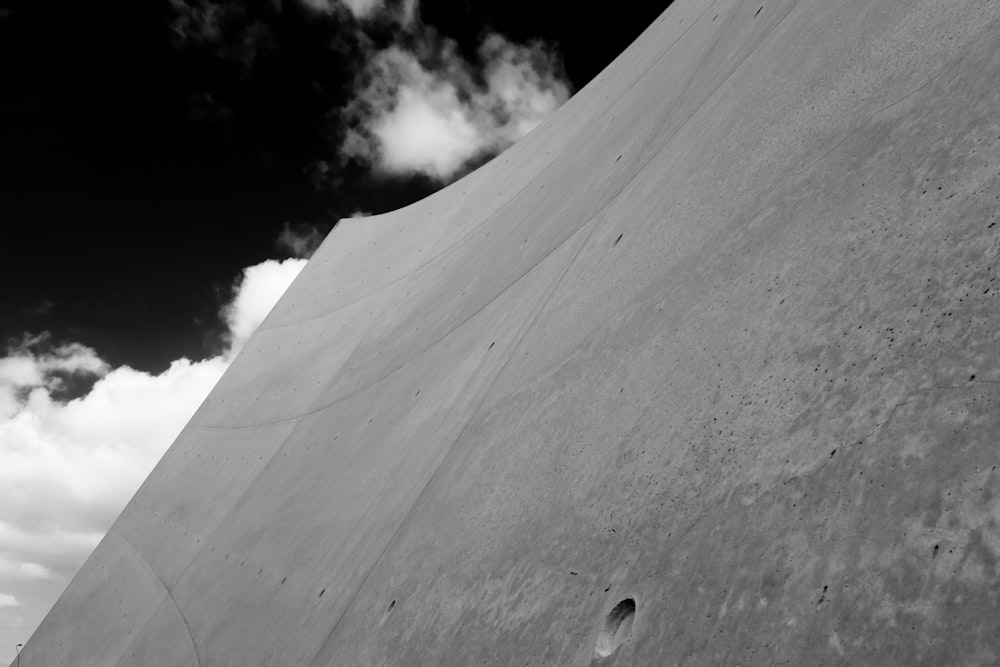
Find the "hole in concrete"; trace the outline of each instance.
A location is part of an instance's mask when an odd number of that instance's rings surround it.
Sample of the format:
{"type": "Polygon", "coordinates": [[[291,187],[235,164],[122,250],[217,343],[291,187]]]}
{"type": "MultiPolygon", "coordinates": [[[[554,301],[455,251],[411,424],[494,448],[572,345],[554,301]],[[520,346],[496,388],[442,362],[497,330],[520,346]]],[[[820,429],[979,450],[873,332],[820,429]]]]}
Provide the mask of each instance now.
{"type": "Polygon", "coordinates": [[[605,621],[604,627],[598,636],[595,651],[598,656],[603,658],[611,655],[630,637],[637,604],[633,598],[626,598],[617,604],[608,615],[605,621]]]}
{"type": "Polygon", "coordinates": [[[391,612],[396,604],[396,600],[392,600],[392,601],[389,605],[386,613],[387,613],[391,612]]]}
{"type": "Polygon", "coordinates": [[[319,592],[318,597],[320,598],[324,595],[325,591],[325,588],[319,592]]]}

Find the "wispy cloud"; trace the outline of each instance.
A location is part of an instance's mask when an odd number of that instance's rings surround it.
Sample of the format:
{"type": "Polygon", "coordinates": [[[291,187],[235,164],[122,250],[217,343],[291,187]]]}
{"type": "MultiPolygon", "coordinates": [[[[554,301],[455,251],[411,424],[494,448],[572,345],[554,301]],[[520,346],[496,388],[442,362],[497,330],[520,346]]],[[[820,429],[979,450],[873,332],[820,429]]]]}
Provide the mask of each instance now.
{"type": "Polygon", "coordinates": [[[410,25],[415,21],[417,14],[417,0],[300,0],[304,6],[316,12],[326,14],[332,14],[345,9],[358,20],[363,21],[377,17],[391,19],[404,26],[410,25]]]}
{"type": "Polygon", "coordinates": [[[52,312],[56,305],[54,302],[48,299],[43,299],[29,306],[24,308],[23,312],[29,315],[38,316],[46,315],[52,312]]]}
{"type": "Polygon", "coordinates": [[[10,608],[19,607],[20,603],[15,596],[10,594],[0,593],[0,608],[10,608]]]}
{"type": "Polygon", "coordinates": [[[223,373],[230,362],[304,265],[306,260],[293,258],[281,261],[270,260],[245,269],[237,279],[232,300],[222,313],[229,329],[229,345],[221,355],[199,361],[176,359],[166,371],[155,375],[124,366],[112,368],[93,349],[76,343],[54,345],[49,335],[27,336],[10,347],[0,362],[0,592],[0,608],[9,595],[7,616],[0,614],[0,640],[16,643],[27,639],[23,630],[36,627],[67,580],[78,568],[223,373]],[[72,400],[60,400],[59,391],[64,374],[89,375],[95,380],[88,393],[72,400]],[[16,592],[19,604],[14,617],[12,597],[16,592]]]}
{"type": "Polygon", "coordinates": [[[374,54],[359,78],[356,97],[341,116],[349,128],[341,148],[343,158],[360,160],[390,174],[421,173],[445,181],[461,170],[469,161],[485,155],[498,153],[533,129],[569,97],[570,88],[556,53],[541,42],[518,45],[495,33],[487,36],[480,46],[476,63],[463,58],[453,40],[435,37],[427,28],[416,50],[393,45],[374,54]]]}
{"type": "Polygon", "coordinates": [[[277,250],[288,253],[295,257],[308,259],[319,248],[329,231],[329,227],[299,224],[294,226],[286,222],[276,241],[277,250]]]}
{"type": "Polygon", "coordinates": [[[244,74],[248,73],[260,53],[273,47],[273,34],[268,24],[256,18],[250,18],[244,4],[233,0],[169,0],[172,16],[169,27],[173,35],[174,45],[178,48],[200,47],[212,49],[219,58],[241,64],[244,74]]]}
{"type": "Polygon", "coordinates": [[[21,581],[52,580],[56,578],[56,574],[50,569],[38,563],[28,561],[20,562],[14,559],[8,554],[0,553],[0,576],[6,580],[21,581]]]}

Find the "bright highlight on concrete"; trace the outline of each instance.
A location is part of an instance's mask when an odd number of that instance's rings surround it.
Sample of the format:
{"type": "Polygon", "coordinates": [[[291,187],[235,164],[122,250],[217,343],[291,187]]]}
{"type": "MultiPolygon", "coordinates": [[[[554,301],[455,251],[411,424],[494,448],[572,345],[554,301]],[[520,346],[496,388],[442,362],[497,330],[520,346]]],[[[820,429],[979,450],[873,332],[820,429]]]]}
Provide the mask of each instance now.
{"type": "Polygon", "coordinates": [[[679,0],[596,79],[525,139],[473,174],[405,210],[339,224],[238,357],[20,654],[23,667],[135,665],[910,665],[993,664],[1000,660],[1000,454],[1000,95],[1000,3],[990,1],[679,0]]]}
{"type": "Polygon", "coordinates": [[[622,644],[630,638],[636,609],[636,604],[634,598],[627,598],[617,604],[609,613],[605,621],[604,627],[598,635],[595,653],[602,658],[612,655],[622,644]]]}

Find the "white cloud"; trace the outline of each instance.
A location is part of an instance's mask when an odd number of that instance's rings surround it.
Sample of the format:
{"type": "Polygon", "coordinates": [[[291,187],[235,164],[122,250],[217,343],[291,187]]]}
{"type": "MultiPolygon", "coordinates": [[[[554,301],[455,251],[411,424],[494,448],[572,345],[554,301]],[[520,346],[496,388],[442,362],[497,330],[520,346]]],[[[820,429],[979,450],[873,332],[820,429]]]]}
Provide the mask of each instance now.
{"type": "Polygon", "coordinates": [[[10,594],[0,593],[0,608],[10,608],[19,607],[20,604],[16,597],[10,594]]]}
{"type": "Polygon", "coordinates": [[[60,375],[84,375],[99,376],[107,371],[107,366],[91,348],[75,343],[50,347],[47,333],[34,337],[26,336],[15,346],[8,348],[7,356],[0,359],[0,418],[10,416],[17,408],[19,395],[27,390],[43,386],[51,391],[59,390],[64,384],[60,375]],[[42,347],[44,352],[35,352],[42,347]]]}
{"type": "Polygon", "coordinates": [[[0,608],[7,595],[18,594],[18,618],[0,617],[0,641],[11,645],[27,640],[24,630],[36,627],[60,592],[213,387],[230,362],[301,269],[306,260],[290,259],[280,262],[269,260],[244,270],[236,285],[233,300],[223,312],[230,329],[230,345],[221,355],[200,361],[178,359],[157,376],[125,366],[110,368],[93,349],[77,344],[53,346],[48,335],[27,337],[0,359],[0,589],[13,592],[0,595],[0,608]],[[60,374],[87,375],[95,381],[89,392],[72,400],[59,400],[60,374]]]}
{"type": "Polygon", "coordinates": [[[486,36],[479,49],[479,67],[463,58],[452,40],[436,38],[427,30],[423,44],[416,52],[393,45],[375,54],[362,75],[356,99],[347,108],[343,118],[351,127],[342,146],[343,157],[360,159],[390,173],[421,173],[443,180],[455,175],[471,158],[499,152],[529,132],[569,97],[569,86],[554,53],[540,42],[518,46],[497,33],[486,36]]]}
{"type": "Polygon", "coordinates": [[[229,330],[232,350],[238,352],[264,319],[277,301],[301,270],[306,261],[302,259],[291,258],[283,261],[269,260],[244,269],[240,284],[233,302],[224,311],[229,330]]]}

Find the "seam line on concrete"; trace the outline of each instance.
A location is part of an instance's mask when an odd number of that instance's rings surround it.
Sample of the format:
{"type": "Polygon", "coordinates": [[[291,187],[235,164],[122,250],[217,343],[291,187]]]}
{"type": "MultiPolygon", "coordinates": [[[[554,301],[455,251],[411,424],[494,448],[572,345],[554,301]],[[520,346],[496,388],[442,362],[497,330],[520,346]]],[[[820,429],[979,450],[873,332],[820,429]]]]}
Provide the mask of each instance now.
{"type": "Polygon", "coordinates": [[[116,533],[107,533],[120,541],[142,566],[152,579],[163,591],[170,604],[175,611],[180,620],[182,625],[186,631],[189,642],[189,646],[198,666],[201,667],[201,661],[193,637],[190,626],[187,621],[176,602],[170,590],[165,583],[131,542],[121,535],[116,533]]]}
{"type": "MultiPolygon", "coordinates": [[[[333,315],[343,310],[359,304],[398,283],[412,277],[415,273],[428,266],[439,259],[444,255],[464,242],[476,231],[504,212],[510,203],[514,201],[533,182],[532,178],[506,201],[490,214],[477,224],[468,228],[466,232],[452,243],[446,246],[434,255],[429,257],[410,271],[381,285],[373,291],[368,293],[361,297],[320,314],[307,318],[259,328],[260,331],[273,331],[311,322],[333,315]]],[[[539,170],[535,177],[546,172],[557,160],[553,160],[539,170]]]]}
{"type": "MultiPolygon", "coordinates": [[[[345,396],[341,397],[330,403],[289,418],[248,425],[223,426],[217,425],[206,425],[189,423],[188,427],[210,430],[238,430],[258,428],[265,428],[269,426],[297,421],[309,416],[331,408],[367,390],[390,377],[426,352],[463,326],[486,308],[494,301],[499,298],[508,291],[521,280],[549,257],[554,254],[568,242],[574,238],[579,231],[591,223],[595,223],[593,227],[580,247],[568,264],[564,272],[553,287],[553,292],[546,296],[538,312],[539,314],[551,298],[557,286],[561,283],[573,264],[582,252],[598,225],[595,222],[602,214],[614,204],[626,189],[661,152],[664,151],[673,139],[714,95],[725,83],[740,66],[753,54],[752,50],[726,77],[717,87],[715,91],[707,96],[683,123],[644,161],[627,180],[623,182],[616,192],[612,195],[590,216],[575,230],[570,234],[551,251],[530,267],[509,285],[455,327],[402,364],[385,375],[345,396]]],[[[517,347],[530,330],[531,324],[529,324],[512,350],[512,354],[500,369],[497,375],[491,383],[489,387],[485,388],[480,403],[485,400],[491,386],[495,384],[511,359],[517,347]]],[[[283,450],[285,446],[294,434],[297,425],[289,433],[285,438],[281,446],[277,448],[272,456],[269,460],[261,469],[254,479],[258,479],[276,458],[278,453],[283,450]]],[[[360,591],[371,572],[380,560],[386,549],[391,545],[396,534],[405,524],[408,519],[404,517],[403,521],[376,560],[372,568],[366,576],[358,590],[355,594],[355,598],[360,591]]],[[[449,454],[464,432],[465,427],[463,428],[449,450],[449,454]]],[[[196,559],[192,558],[184,569],[181,576],[196,559]]],[[[447,453],[439,465],[438,470],[448,457],[447,453]]],[[[354,598],[352,600],[345,609],[344,614],[349,610],[354,598]]],[[[433,479],[433,473],[424,489],[428,486],[433,479]]],[[[692,28],[697,21],[696,21],[684,31],[686,32],[692,28]]],[[[420,495],[418,495],[413,507],[419,502],[420,495]]],[[[247,492],[253,485],[252,481],[247,487],[247,492]]],[[[478,409],[478,405],[476,409],[472,411],[473,417],[478,409]]],[[[532,320],[532,324],[537,319],[537,315],[532,320]]],[[[466,426],[471,422],[471,416],[470,419],[466,426]]],[[[322,645],[319,651],[322,652],[322,645]]],[[[707,11],[699,16],[703,16],[707,11]]],[[[682,38],[678,37],[678,41],[682,38]]],[[[335,626],[331,633],[335,630],[335,626]]]]}
{"type": "MultiPolygon", "coordinates": [[[[596,214],[549,252],[529,267],[509,284],[455,326],[420,350],[402,363],[370,382],[329,403],[308,410],[292,417],[249,425],[222,425],[190,424],[191,427],[206,429],[235,430],[261,427],[294,421],[331,408],[364,392],[389,378],[442,342],[464,326],[518,284],[536,268],[566,245],[584,227],[596,218],[596,214]]],[[[349,355],[341,366],[348,364],[349,355]]]]}
{"type": "MultiPolygon", "coordinates": [[[[422,488],[408,511],[368,570],[354,594],[335,623],[310,664],[314,666],[356,600],[387,551],[395,542],[403,527],[407,525],[420,502],[470,426],[475,420],[478,412],[508,365],[520,348],[521,344],[551,300],[571,268],[587,245],[598,226],[598,216],[596,215],[576,231],[580,231],[590,223],[591,228],[580,242],[580,246],[567,262],[566,266],[541,299],[533,314],[511,347],[509,354],[492,379],[484,388],[474,407],[470,412],[469,417],[422,488]]],[[[576,237],[575,233],[568,238],[576,237]]]]}
{"type": "MultiPolygon", "coordinates": [[[[241,499],[246,496],[254,485],[265,473],[278,458],[278,454],[284,450],[288,443],[294,435],[299,426],[298,422],[290,429],[280,445],[275,449],[273,453],[265,464],[259,469],[257,473],[254,477],[246,486],[244,490],[241,494],[241,499]]],[[[284,420],[280,420],[272,422],[265,424],[256,425],[252,427],[244,427],[247,428],[251,428],[264,427],[274,425],[281,423],[288,423],[296,421],[302,422],[300,420],[304,417],[329,408],[338,403],[342,400],[346,400],[351,397],[347,396],[331,404],[317,409],[311,412],[292,418],[284,420]]],[[[191,557],[178,576],[178,579],[182,578],[197,559],[199,554],[208,546],[208,542],[206,540],[202,545],[202,546],[195,555],[191,557]]],[[[595,216],[589,220],[585,223],[565,240],[560,246],[553,250],[551,254],[555,253],[558,248],[565,244],[568,241],[572,240],[579,233],[581,229],[591,222],[597,218],[595,216]]],[[[379,555],[375,562],[377,564],[381,557],[384,552],[392,542],[392,538],[391,537],[386,546],[379,555]]],[[[239,502],[235,502],[226,514],[226,517],[233,512],[240,504],[239,502]]],[[[486,394],[493,383],[488,382],[483,390],[483,400],[486,394]]],[[[351,396],[355,395],[375,384],[383,380],[379,380],[368,387],[363,388],[359,390],[353,394],[351,396]]],[[[202,428],[209,428],[216,429],[227,428],[225,427],[199,427],[202,428]]],[[[234,430],[245,428],[243,427],[228,427],[234,430]]],[[[350,603],[348,603],[347,607],[345,607],[344,614],[350,607],[350,603]]],[[[223,517],[217,525],[221,524],[225,520],[223,517]]],[[[367,578],[367,574],[365,578],[362,582],[362,587],[367,578]]],[[[464,432],[464,428],[459,433],[459,438],[462,432],[464,432]]],[[[574,258],[579,255],[579,249],[574,258]]],[[[442,460],[442,464],[447,456],[447,455],[442,460]]],[[[319,650],[322,651],[322,644],[319,650]]],[[[545,301],[545,297],[543,297],[542,301],[545,301]]],[[[190,424],[188,426],[194,426],[196,425],[190,424]]],[[[474,415],[475,410],[471,411],[474,415]]],[[[417,498],[419,500],[420,495],[418,495],[417,498]]],[[[452,447],[454,447],[454,443],[453,441],[452,447]]],[[[356,591],[355,596],[356,598],[357,593],[356,591]]],[[[499,297],[498,294],[495,298],[499,297]]],[[[411,506],[411,512],[413,507],[411,506]]],[[[404,518],[404,524],[405,522],[405,516],[404,518]]],[[[358,590],[360,592],[360,586],[358,590]]],[[[341,617],[342,619],[343,615],[342,613],[341,617]]],[[[589,239],[589,234],[587,238],[589,239]]],[[[583,245],[581,245],[582,250],[583,245]]],[[[540,260],[539,264],[542,262],[540,260]]],[[[501,372],[503,369],[501,367],[501,372]]],[[[494,383],[496,378],[494,378],[494,383]]],[[[433,478],[433,473],[431,478],[433,478]]],[[[403,524],[402,522],[400,528],[403,524]]],[[[399,528],[397,528],[398,533],[399,528]]],[[[352,598],[352,603],[354,598],[352,598]]],[[[395,533],[392,534],[395,536],[395,533]]],[[[193,645],[193,638],[192,643],[193,645]]],[[[567,268],[568,271],[568,265],[567,268]]],[[[178,611],[179,614],[179,608],[178,611]]],[[[197,652],[196,655],[197,658],[197,652]]]]}

